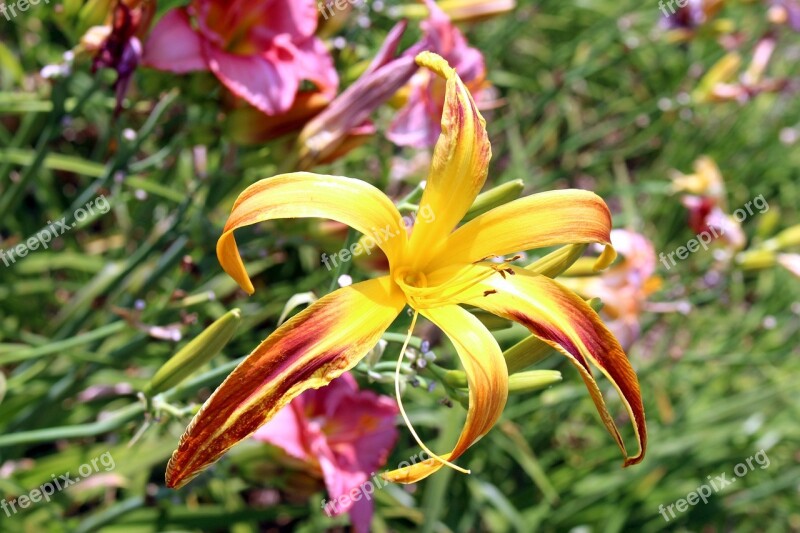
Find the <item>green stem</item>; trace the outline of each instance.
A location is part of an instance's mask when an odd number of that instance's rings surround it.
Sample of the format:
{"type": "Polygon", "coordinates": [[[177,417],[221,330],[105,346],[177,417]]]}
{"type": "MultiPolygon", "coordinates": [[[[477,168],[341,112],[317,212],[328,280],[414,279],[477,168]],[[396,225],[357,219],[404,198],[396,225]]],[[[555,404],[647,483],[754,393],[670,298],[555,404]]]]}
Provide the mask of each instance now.
{"type": "MultiPolygon", "coordinates": [[[[127,423],[145,414],[146,410],[144,401],[126,406],[119,410],[111,417],[102,421],[84,424],[43,429],[9,434],[0,436],[0,448],[13,446],[51,442],[61,439],[80,438],[92,437],[118,429],[127,423]]],[[[202,388],[217,384],[239,364],[245,359],[241,358],[222,365],[160,395],[164,401],[171,401],[187,397],[202,388]]]]}

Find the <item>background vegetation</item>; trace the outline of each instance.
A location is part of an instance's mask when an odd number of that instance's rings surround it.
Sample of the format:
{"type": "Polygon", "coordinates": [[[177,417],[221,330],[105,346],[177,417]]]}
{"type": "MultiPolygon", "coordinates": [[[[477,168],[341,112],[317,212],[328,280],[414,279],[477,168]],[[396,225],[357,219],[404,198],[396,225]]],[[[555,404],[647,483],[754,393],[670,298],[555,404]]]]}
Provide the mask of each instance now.
{"type": "MultiPolygon", "coordinates": [[[[0,248],[10,246],[104,193],[113,211],[80,224],[48,250],[39,250],[0,272],[0,496],[21,494],[109,450],[115,459],[114,478],[95,485],[79,486],[11,517],[0,514],[0,531],[203,531],[318,530],[348,522],[325,517],[318,503],[326,496],[312,476],[288,465],[263,445],[243,443],[190,488],[177,492],[163,488],[164,466],[189,418],[191,406],[205,398],[237,360],[271,332],[287,300],[298,292],[328,293],[334,275],[319,265],[319,252],[339,250],[342,242],[321,234],[318,222],[283,223],[242,232],[241,244],[259,291],[248,299],[220,269],[213,250],[234,198],[248,184],[277,172],[287,148],[283,140],[248,149],[231,142],[219,117],[215,82],[206,76],[177,77],[140,69],[126,109],[114,120],[113,73],[91,74],[87,61],[77,61],[69,76],[48,81],[36,75],[43,66],[58,63],[75,38],[56,22],[58,5],[41,3],[12,21],[0,21],[0,248]],[[187,340],[234,306],[242,309],[244,319],[235,338],[205,370],[169,393],[159,419],[149,419],[135,393],[184,342],[156,340],[121,317],[136,312],[139,324],[173,326],[187,340]],[[82,390],[113,387],[113,393],[88,400],[82,390]]],[[[800,284],[787,270],[775,268],[752,273],[713,267],[713,254],[700,251],[668,271],[659,266],[664,282],[654,301],[691,301],[690,314],[644,314],[644,336],[628,351],[641,381],[650,430],[650,452],[643,464],[625,470],[576,372],[561,357],[549,357],[539,367],[563,370],[564,381],[548,390],[511,398],[502,423],[463,458],[471,477],[446,470],[411,488],[392,486],[378,493],[376,530],[443,531],[800,530],[800,400],[800,284]],[[771,461],[667,524],[658,512],[714,476],[727,472],[763,448],[771,461]]],[[[710,34],[683,44],[669,43],[658,29],[657,3],[622,0],[522,1],[514,13],[468,26],[469,40],[485,54],[491,81],[499,88],[505,104],[487,115],[493,147],[492,185],[523,178],[528,193],[572,185],[595,190],[613,207],[615,226],[639,230],[652,240],[657,251],[672,251],[693,237],[678,197],[670,195],[670,170],[688,171],[701,154],[716,159],[724,175],[733,209],[762,194],[772,209],[745,221],[744,230],[753,243],[800,222],[800,149],[781,140],[781,131],[800,128],[800,101],[796,93],[764,94],[747,103],[696,104],[688,97],[701,77],[726,52],[710,34]]],[[[442,405],[442,387],[408,390],[406,408],[435,449],[446,449],[461,428],[462,407],[442,405]]],[[[412,157],[380,136],[323,171],[357,177],[399,194],[404,187],[389,180],[392,157],[412,157]]],[[[337,56],[342,63],[373,54],[393,20],[374,13],[370,32],[353,25],[342,32],[349,46],[337,56]]],[[[731,2],[724,10],[751,45],[767,30],[763,4],[731,2]]],[[[800,39],[786,30],[769,71],[775,76],[797,74],[800,39]]],[[[404,428],[388,465],[392,467],[419,451],[404,428]]],[[[443,366],[456,365],[450,346],[433,347],[443,366]]],[[[522,338],[523,332],[514,328],[497,333],[505,347],[522,338]]],[[[386,360],[395,359],[400,345],[391,343],[386,360]]],[[[372,384],[390,395],[392,385],[372,384]]],[[[382,109],[382,125],[394,113],[382,109]]]]}

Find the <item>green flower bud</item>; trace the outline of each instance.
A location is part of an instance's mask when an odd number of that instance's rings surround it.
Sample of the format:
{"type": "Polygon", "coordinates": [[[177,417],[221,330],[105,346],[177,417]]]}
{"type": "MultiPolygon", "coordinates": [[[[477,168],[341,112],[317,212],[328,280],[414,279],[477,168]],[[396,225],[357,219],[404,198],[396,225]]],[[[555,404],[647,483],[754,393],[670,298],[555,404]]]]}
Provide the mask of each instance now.
{"type": "Polygon", "coordinates": [[[241,310],[233,309],[212,324],[180,350],[156,372],[145,391],[148,396],[160,393],[176,386],[215,357],[232,338],[241,320],[241,310]]]}

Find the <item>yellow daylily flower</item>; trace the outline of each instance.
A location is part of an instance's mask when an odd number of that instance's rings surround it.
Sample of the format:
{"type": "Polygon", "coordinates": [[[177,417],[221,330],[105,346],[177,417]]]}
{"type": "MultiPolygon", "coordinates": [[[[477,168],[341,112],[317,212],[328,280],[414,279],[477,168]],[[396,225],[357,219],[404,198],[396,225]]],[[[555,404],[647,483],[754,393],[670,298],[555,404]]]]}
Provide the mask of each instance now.
{"type": "MultiPolygon", "coordinates": [[[[335,290],[282,325],[247,357],[211,396],[189,426],[169,464],[166,477],[168,487],[181,487],[240,441],[252,434],[293,398],[309,388],[320,388],[358,364],[407,305],[439,327],[451,340],[463,365],[469,386],[469,405],[465,425],[453,451],[384,475],[385,479],[406,483],[417,482],[458,458],[496,423],[506,404],[509,382],[507,367],[498,343],[481,322],[459,305],[472,305],[527,326],[531,333],[568,357],[580,371],[604,423],[622,451],[627,466],[642,460],[646,446],[645,418],[637,378],[622,348],[585,301],[545,275],[489,259],[518,251],[564,244],[610,243],[611,217],[606,204],[593,193],[577,190],[553,191],[516,200],[478,216],[454,231],[486,182],[491,152],[485,122],[457,73],[440,56],[424,51],[416,61],[447,81],[441,134],[433,156],[431,172],[419,208],[436,216],[417,220],[409,237],[400,214],[390,199],[367,182],[344,177],[292,172],[253,183],[238,198],[216,248],[221,265],[249,294],[255,291],[239,254],[233,233],[237,228],[279,218],[329,218],[348,225],[368,237],[384,252],[390,265],[390,274],[335,290]],[[630,416],[640,450],[630,457],[592,374],[590,362],[613,382],[630,416]]],[[[614,259],[611,252],[600,258],[605,264],[614,259]]]]}

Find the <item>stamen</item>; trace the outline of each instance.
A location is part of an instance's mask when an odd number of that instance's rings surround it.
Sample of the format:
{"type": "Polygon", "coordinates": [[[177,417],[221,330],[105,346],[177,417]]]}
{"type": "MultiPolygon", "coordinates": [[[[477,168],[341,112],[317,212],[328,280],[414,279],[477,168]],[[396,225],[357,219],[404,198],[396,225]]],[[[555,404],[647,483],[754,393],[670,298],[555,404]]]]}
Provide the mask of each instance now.
{"type": "Polygon", "coordinates": [[[398,359],[395,376],[395,390],[397,403],[401,414],[409,430],[419,446],[432,458],[449,467],[466,474],[470,474],[469,470],[462,468],[433,453],[421,440],[414,429],[403,407],[400,392],[400,373],[401,365],[417,319],[418,315],[418,311],[414,310],[414,314],[412,320],[409,330],[398,359]]]}
{"type": "Polygon", "coordinates": [[[498,293],[497,292],[497,290],[488,290],[484,291],[484,297],[486,297],[490,295],[498,293]]]}

